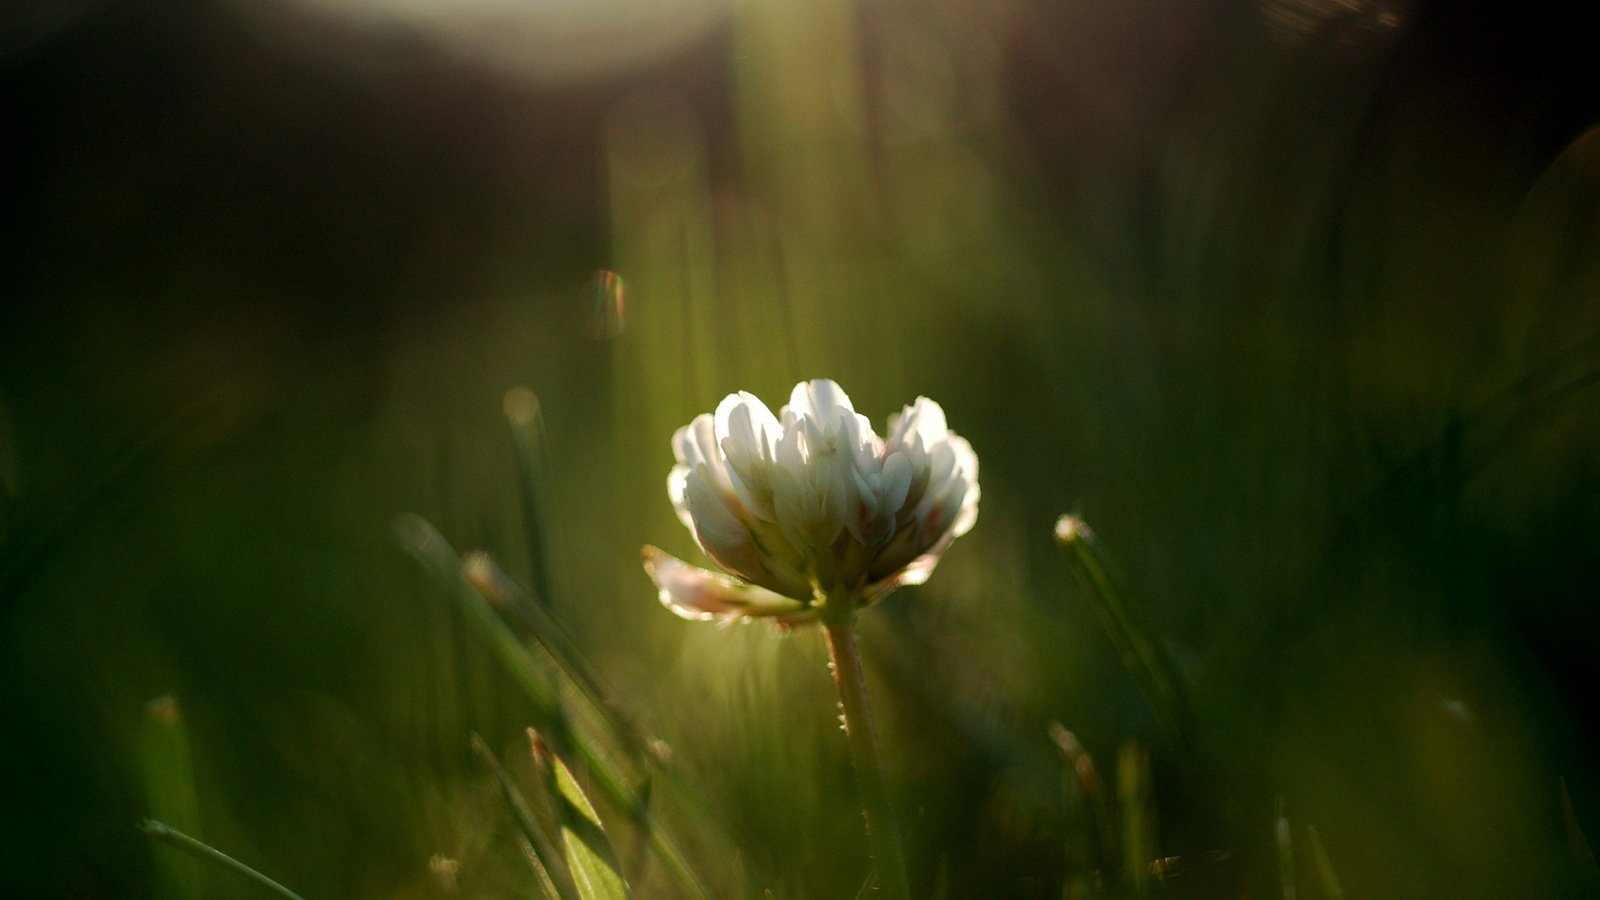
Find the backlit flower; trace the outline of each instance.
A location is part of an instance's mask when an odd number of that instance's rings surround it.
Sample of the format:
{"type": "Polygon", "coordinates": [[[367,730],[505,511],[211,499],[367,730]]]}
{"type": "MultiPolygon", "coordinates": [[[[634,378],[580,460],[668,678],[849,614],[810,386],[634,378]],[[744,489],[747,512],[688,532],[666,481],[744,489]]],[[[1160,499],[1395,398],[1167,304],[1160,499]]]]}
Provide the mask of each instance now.
{"type": "Polygon", "coordinates": [[[653,547],[645,547],[645,567],[659,587],[662,603],[685,618],[731,620],[762,616],[793,623],[813,617],[831,603],[856,607],[876,601],[900,585],[924,582],[949,544],[975,524],[979,496],[977,459],[967,441],[949,430],[941,406],[922,396],[889,420],[886,437],[879,437],[836,383],[823,379],[799,383],[776,417],[762,401],[745,391],[727,396],[712,414],[701,414],[673,436],[676,464],[668,478],[669,495],[679,516],[709,558],[729,575],[694,567],[653,547]]]}

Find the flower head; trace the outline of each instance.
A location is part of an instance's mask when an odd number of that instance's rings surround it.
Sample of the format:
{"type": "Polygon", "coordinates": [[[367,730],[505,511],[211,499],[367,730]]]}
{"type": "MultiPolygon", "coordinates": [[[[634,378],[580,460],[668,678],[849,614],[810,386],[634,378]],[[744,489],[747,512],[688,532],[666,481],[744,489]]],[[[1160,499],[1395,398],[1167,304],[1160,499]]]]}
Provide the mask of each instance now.
{"type": "Polygon", "coordinates": [[[712,414],[701,414],[673,436],[677,464],[668,476],[669,495],[680,518],[704,551],[728,576],[692,566],[651,547],[645,548],[645,567],[659,587],[662,603],[686,618],[727,620],[766,616],[788,624],[812,618],[830,603],[857,606],[874,602],[901,585],[925,582],[948,545],[974,525],[979,497],[977,458],[966,440],[949,430],[940,405],[922,396],[889,420],[886,437],[879,437],[836,382],[821,379],[798,383],[776,417],[760,399],[746,392],[728,395],[712,414]]]}

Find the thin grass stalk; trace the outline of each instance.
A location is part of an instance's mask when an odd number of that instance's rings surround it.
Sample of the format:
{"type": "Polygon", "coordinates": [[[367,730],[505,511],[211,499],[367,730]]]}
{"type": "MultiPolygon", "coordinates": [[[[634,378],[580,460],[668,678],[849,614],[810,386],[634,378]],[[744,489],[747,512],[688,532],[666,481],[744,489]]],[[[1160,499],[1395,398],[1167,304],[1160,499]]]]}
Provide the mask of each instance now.
{"type": "Polygon", "coordinates": [[[156,820],[146,820],[138,826],[146,835],[179,849],[201,860],[222,868],[230,870],[274,894],[287,900],[305,900],[283,885],[236,859],[174,828],[156,820]]]}
{"type": "Polygon", "coordinates": [[[1127,601],[1105,548],[1096,535],[1079,516],[1061,516],[1055,528],[1056,541],[1065,550],[1072,570],[1132,676],[1170,737],[1182,740],[1190,735],[1192,718],[1176,669],[1162,648],[1140,621],[1127,601]]]}
{"type": "Polygon", "coordinates": [[[522,517],[532,598],[535,604],[545,608],[553,602],[552,581],[545,537],[545,500],[541,486],[545,482],[546,452],[543,416],[537,395],[529,387],[514,388],[505,395],[504,406],[517,476],[518,496],[522,517]]]}

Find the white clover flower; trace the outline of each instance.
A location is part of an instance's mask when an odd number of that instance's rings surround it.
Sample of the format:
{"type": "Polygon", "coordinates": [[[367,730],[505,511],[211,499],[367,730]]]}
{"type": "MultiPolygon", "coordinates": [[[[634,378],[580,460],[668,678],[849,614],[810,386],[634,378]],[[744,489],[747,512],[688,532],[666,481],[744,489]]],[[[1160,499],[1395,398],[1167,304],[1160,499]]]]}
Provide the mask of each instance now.
{"type": "Polygon", "coordinates": [[[651,546],[644,549],[645,568],[660,588],[660,601],[680,616],[700,620],[766,617],[788,624],[812,618],[831,604],[851,609],[873,603],[901,585],[925,582],[948,545],[975,524],[979,496],[977,459],[967,441],[949,430],[941,406],[922,396],[888,421],[888,435],[881,439],[833,380],[820,379],[798,384],[776,417],[761,400],[745,391],[727,396],[712,414],[703,414],[673,435],[676,463],[668,478],[668,492],[680,518],[709,558],[733,577],[692,566],[651,546]]]}

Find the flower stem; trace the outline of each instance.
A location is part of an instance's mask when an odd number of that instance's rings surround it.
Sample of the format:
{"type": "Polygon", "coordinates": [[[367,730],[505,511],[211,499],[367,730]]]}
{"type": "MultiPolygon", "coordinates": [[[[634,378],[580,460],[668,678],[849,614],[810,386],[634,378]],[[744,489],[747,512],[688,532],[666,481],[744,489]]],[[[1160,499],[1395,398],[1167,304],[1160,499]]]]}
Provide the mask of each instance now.
{"type": "Polygon", "coordinates": [[[900,837],[884,781],[876,734],[868,700],[864,673],[856,643],[853,611],[845,616],[824,618],[823,629],[844,716],[844,724],[863,799],[867,829],[877,870],[879,895],[890,900],[904,900],[910,896],[900,837]]]}

